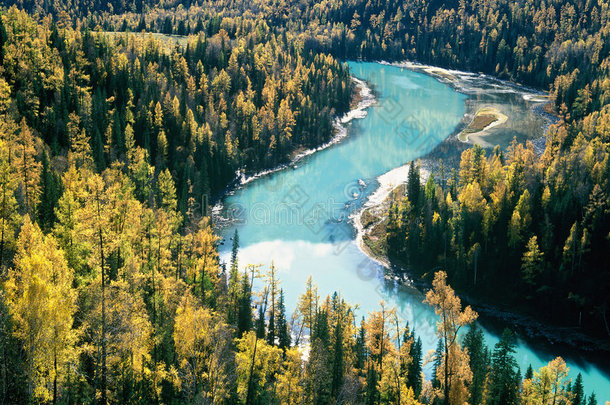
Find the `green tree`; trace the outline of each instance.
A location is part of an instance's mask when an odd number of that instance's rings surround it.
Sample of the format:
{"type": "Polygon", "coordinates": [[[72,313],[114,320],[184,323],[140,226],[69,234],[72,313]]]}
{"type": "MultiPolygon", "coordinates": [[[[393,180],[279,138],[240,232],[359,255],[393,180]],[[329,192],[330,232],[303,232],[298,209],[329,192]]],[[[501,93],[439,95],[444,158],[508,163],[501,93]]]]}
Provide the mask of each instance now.
{"type": "Polygon", "coordinates": [[[477,323],[472,323],[468,331],[464,337],[463,345],[468,351],[470,363],[469,364],[473,374],[472,382],[469,387],[470,397],[469,403],[473,405],[481,404],[483,400],[483,393],[485,389],[488,369],[488,359],[487,348],[484,343],[483,331],[478,327],[477,323]]]}
{"type": "Polygon", "coordinates": [[[508,329],[505,329],[500,340],[494,347],[492,358],[492,363],[489,376],[489,383],[488,404],[519,404],[519,395],[518,391],[520,381],[516,380],[519,373],[516,361],[514,357],[516,343],[514,333],[508,329]]]}

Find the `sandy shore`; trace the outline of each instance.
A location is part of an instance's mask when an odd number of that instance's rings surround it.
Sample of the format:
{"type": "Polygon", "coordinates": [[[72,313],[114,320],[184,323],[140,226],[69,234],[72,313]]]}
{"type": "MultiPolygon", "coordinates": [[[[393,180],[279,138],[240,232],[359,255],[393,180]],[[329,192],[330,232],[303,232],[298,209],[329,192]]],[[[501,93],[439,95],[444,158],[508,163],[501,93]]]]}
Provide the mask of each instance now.
{"type": "MultiPolygon", "coordinates": [[[[367,198],[361,209],[353,214],[350,218],[357,232],[356,237],[356,242],[358,246],[368,257],[386,268],[390,269],[390,263],[384,253],[379,251],[372,246],[374,245],[383,244],[381,231],[385,232],[385,224],[387,217],[387,212],[391,205],[393,200],[391,197],[392,193],[404,194],[404,188],[407,182],[409,170],[409,163],[389,171],[377,178],[378,188],[371,194],[367,198]]],[[[429,175],[428,171],[420,168],[420,181],[425,182],[429,175]]]]}
{"type": "Polygon", "coordinates": [[[483,137],[488,134],[490,129],[506,123],[509,120],[507,116],[494,107],[483,107],[478,110],[469,124],[457,136],[460,141],[467,142],[471,139],[476,143],[481,143],[483,137]]]}

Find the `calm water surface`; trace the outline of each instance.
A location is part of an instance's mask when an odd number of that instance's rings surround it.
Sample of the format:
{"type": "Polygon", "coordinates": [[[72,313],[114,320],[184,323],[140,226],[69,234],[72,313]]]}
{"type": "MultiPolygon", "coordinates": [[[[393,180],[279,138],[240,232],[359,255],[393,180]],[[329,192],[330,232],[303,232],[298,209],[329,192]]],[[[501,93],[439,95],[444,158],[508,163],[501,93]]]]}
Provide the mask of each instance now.
{"type": "MultiPolygon", "coordinates": [[[[358,306],[358,315],[363,316],[377,308],[381,299],[395,307],[402,320],[411,324],[422,339],[425,352],[436,348],[435,325],[437,318],[430,306],[421,303],[423,296],[417,289],[397,285],[384,279],[383,268],[361,252],[355,242],[356,233],[348,218],[377,187],[376,177],[428,153],[453,132],[472,103],[486,102],[520,117],[521,125],[508,124],[504,131],[497,129],[496,137],[507,141],[516,135],[521,139],[541,134],[543,122],[533,114],[527,101],[516,91],[506,91],[492,83],[489,90],[499,90],[492,94],[476,93],[470,88],[463,94],[425,74],[382,64],[352,62],[350,66],[355,76],[367,82],[375,90],[377,101],[364,118],[352,121],[348,126],[349,136],[338,144],[306,157],[298,162],[298,166],[279,171],[250,182],[238,189],[224,200],[224,216],[233,218],[235,222],[219,231],[225,240],[221,248],[221,257],[228,262],[233,231],[237,229],[240,236],[240,264],[255,263],[269,264],[273,261],[278,270],[286,297],[288,314],[293,312],[297,297],[304,292],[306,279],[312,275],[322,297],[337,291],[350,303],[358,306]]],[[[609,375],[576,354],[562,354],[568,363],[572,379],[581,371],[587,392],[594,390],[600,403],[610,399],[609,375]]],[[[554,357],[536,344],[520,339],[516,356],[522,372],[531,364],[536,370],[554,357]]],[[[498,342],[498,336],[483,326],[488,347],[498,342]]]]}

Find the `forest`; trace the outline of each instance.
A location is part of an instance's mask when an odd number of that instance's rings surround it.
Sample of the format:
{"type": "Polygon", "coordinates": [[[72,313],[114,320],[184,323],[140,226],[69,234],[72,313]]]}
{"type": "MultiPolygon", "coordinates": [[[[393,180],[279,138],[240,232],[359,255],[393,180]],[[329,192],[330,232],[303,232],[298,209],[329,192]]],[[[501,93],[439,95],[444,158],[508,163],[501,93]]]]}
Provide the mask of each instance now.
{"type": "Polygon", "coordinates": [[[607,1],[399,1],[351,0],[163,1],[18,0],[0,2],[0,403],[395,404],[549,404],[597,405],[593,387],[584,387],[581,375],[572,380],[561,356],[537,370],[520,370],[515,359],[516,335],[508,328],[495,346],[486,348],[475,310],[463,304],[456,293],[485,291],[504,302],[539,309],[544,317],[607,338],[610,276],[606,253],[610,236],[610,14],[607,1]],[[444,321],[437,324],[438,347],[434,353],[423,353],[418,331],[401,321],[395,309],[381,301],[378,310],[357,318],[356,303],[348,303],[338,294],[321,297],[310,278],[290,315],[274,263],[253,266],[239,261],[239,234],[234,234],[231,262],[221,262],[207,203],[230,187],[239,173],[252,173],[288,162],[298,151],[320,145],[333,137],[334,120],[349,110],[356,89],[344,60],[412,60],[489,74],[550,91],[560,122],[548,131],[546,150],[538,157],[531,144],[512,144],[508,151],[474,148],[464,151],[459,168],[443,170],[421,181],[418,166],[413,162],[405,195],[390,209],[386,240],[390,257],[416,274],[426,273],[431,286],[424,299],[444,321]],[[183,36],[178,44],[146,33],[183,36]],[[497,296],[498,287],[515,292],[512,296],[497,296]]]}

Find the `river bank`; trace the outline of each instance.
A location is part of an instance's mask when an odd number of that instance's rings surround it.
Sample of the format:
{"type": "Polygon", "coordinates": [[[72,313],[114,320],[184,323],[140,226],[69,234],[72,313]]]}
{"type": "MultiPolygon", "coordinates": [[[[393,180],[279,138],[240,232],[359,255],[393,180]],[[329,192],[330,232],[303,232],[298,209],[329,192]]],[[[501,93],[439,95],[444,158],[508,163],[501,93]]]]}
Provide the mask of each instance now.
{"type": "Polygon", "coordinates": [[[352,96],[351,109],[346,113],[340,117],[336,117],[333,123],[334,134],[329,141],[317,147],[308,149],[301,148],[294,151],[288,163],[284,163],[272,168],[260,171],[254,174],[248,175],[242,170],[237,170],[235,181],[231,183],[221,197],[217,199],[211,210],[213,221],[217,226],[223,226],[230,223],[232,219],[222,214],[223,208],[223,197],[231,195],[238,189],[253,181],[286,169],[294,169],[298,167],[298,163],[306,157],[326,149],[341,142],[348,134],[346,125],[355,119],[363,119],[367,114],[367,109],[376,103],[376,99],[372,89],[368,86],[366,82],[355,77],[351,77],[356,86],[356,90],[352,96]]]}
{"type": "Polygon", "coordinates": [[[354,119],[360,119],[365,117],[367,113],[367,109],[375,103],[375,97],[371,88],[369,88],[365,82],[352,76],[352,80],[355,84],[357,90],[354,95],[352,102],[352,109],[340,117],[336,117],[333,126],[335,132],[333,137],[327,142],[315,148],[296,150],[293,154],[288,163],[282,164],[270,169],[265,170],[249,176],[242,172],[238,173],[239,183],[239,187],[261,177],[287,168],[293,168],[301,160],[305,157],[325,149],[342,141],[347,135],[347,130],[346,125],[354,119]]]}

